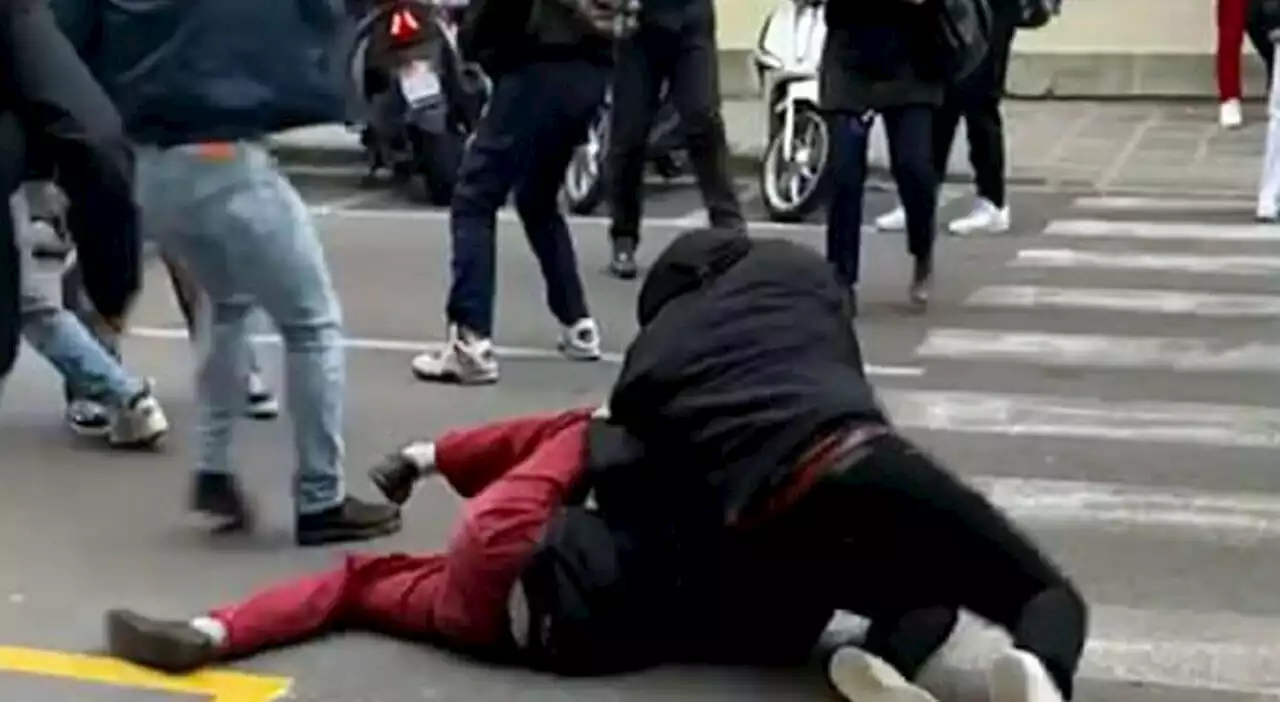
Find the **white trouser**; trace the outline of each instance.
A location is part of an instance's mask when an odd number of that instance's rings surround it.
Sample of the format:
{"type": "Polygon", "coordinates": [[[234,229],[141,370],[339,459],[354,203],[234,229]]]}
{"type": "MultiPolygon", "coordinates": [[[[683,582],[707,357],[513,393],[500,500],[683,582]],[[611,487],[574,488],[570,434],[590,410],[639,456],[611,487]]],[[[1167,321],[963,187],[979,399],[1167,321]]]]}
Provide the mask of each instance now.
{"type": "MultiPolygon", "coordinates": [[[[1272,74],[1268,97],[1268,118],[1261,176],[1258,194],[1258,212],[1260,216],[1274,217],[1280,204],[1280,65],[1277,65],[1272,74]]],[[[1280,60],[1280,46],[1273,46],[1273,56],[1280,60]]]]}

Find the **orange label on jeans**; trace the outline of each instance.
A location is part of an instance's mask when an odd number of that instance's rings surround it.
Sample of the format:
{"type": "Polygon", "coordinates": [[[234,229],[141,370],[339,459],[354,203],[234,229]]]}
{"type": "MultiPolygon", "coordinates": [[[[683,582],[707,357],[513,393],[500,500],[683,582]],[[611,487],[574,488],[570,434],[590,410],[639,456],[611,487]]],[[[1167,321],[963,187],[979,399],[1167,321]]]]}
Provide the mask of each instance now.
{"type": "Polygon", "coordinates": [[[235,159],[236,155],[236,145],[232,142],[206,142],[195,145],[197,154],[206,160],[213,161],[230,161],[235,159]]]}

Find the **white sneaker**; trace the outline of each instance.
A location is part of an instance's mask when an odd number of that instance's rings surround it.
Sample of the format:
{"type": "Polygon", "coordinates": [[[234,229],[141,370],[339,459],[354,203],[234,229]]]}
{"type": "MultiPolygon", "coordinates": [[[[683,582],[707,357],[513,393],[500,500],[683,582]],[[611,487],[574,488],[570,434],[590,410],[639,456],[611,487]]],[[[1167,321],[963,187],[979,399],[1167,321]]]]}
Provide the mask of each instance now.
{"type": "Polygon", "coordinates": [[[905,210],[901,205],[886,213],[881,215],[874,220],[874,225],[877,230],[885,232],[897,232],[904,231],[906,227],[906,217],[905,210]]]}
{"type": "Polygon", "coordinates": [[[1221,127],[1228,129],[1233,129],[1242,126],[1243,122],[1243,117],[1241,104],[1238,99],[1231,99],[1221,103],[1219,113],[1219,123],[1221,127]]]}
{"type": "Polygon", "coordinates": [[[970,213],[950,222],[947,230],[954,235],[961,236],[977,232],[994,233],[1005,233],[1011,228],[1011,214],[1008,205],[1001,207],[997,207],[989,200],[980,197],[976,199],[974,206],[970,213]]]}
{"type": "Polygon", "coordinates": [[[491,384],[499,380],[499,368],[491,339],[477,337],[451,326],[450,339],[442,352],[426,352],[415,357],[411,363],[412,372],[420,381],[469,385],[491,384]]]}
{"type": "Polygon", "coordinates": [[[1065,702],[1062,694],[1039,658],[1026,651],[1011,649],[996,659],[989,671],[988,678],[990,702],[1065,702]]]}
{"type": "Polygon", "coordinates": [[[118,448],[149,448],[155,446],[168,433],[170,426],[166,416],[158,401],[154,397],[149,385],[126,405],[115,412],[107,438],[109,445],[118,448]]]}
{"type": "Polygon", "coordinates": [[[276,418],[280,411],[279,401],[260,374],[256,373],[251,373],[248,379],[246,391],[246,416],[254,419],[267,420],[276,418]]]}
{"type": "Polygon", "coordinates": [[[600,333],[596,322],[590,318],[584,318],[563,329],[559,343],[558,348],[565,356],[572,360],[589,361],[599,360],[602,355],[600,333]]]}
{"type": "Polygon", "coordinates": [[[1280,210],[1273,206],[1259,205],[1256,210],[1255,217],[1258,222],[1265,223],[1275,223],[1280,220],[1280,210]]]}
{"type": "Polygon", "coordinates": [[[833,688],[850,702],[937,702],[936,698],[927,691],[906,680],[900,673],[884,660],[853,646],[845,646],[838,649],[828,662],[828,677],[833,688]]]}

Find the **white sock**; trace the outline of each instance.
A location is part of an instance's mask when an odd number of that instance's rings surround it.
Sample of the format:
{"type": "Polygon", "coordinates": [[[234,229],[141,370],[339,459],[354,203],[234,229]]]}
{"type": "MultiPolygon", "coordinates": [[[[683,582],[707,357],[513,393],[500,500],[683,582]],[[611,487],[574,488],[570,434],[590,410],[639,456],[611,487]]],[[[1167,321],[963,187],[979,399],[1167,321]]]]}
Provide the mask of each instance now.
{"type": "Polygon", "coordinates": [[[421,474],[434,469],[436,461],[436,448],[433,442],[413,442],[401,449],[401,455],[410,461],[418,469],[421,474]]]}
{"type": "Polygon", "coordinates": [[[215,646],[221,646],[225,644],[227,637],[227,630],[225,625],[221,622],[211,617],[203,616],[194,618],[189,622],[189,626],[205,635],[212,641],[215,646]]]}

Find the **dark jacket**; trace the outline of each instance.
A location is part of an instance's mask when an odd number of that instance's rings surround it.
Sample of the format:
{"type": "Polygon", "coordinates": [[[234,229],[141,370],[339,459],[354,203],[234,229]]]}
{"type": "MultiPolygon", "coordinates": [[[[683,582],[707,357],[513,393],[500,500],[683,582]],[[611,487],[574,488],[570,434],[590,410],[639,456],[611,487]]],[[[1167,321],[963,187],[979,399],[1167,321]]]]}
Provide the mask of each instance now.
{"type": "Polygon", "coordinates": [[[715,26],[714,21],[714,5],[712,0],[640,0],[641,4],[640,20],[642,24],[673,32],[693,31],[714,37],[715,26]]]}
{"type": "Polygon", "coordinates": [[[812,249],[780,240],[748,240],[739,234],[704,231],[682,235],[658,258],[641,289],[639,304],[640,331],[630,346],[609,402],[613,420],[665,459],[661,461],[683,486],[675,491],[697,509],[700,497],[713,525],[727,524],[788,475],[798,459],[821,434],[858,419],[883,420],[883,416],[864,374],[858,339],[853,328],[848,291],[838,283],[828,264],[812,249]]]}
{"type": "MultiPolygon", "coordinates": [[[[86,291],[99,313],[111,317],[121,317],[141,285],[141,241],[133,195],[133,160],[116,110],[59,28],[44,0],[7,0],[0,3],[0,183],[6,203],[25,169],[26,154],[38,153],[55,167],[56,180],[69,199],[67,219],[83,269],[86,291]]],[[[13,252],[12,233],[0,237],[0,371],[6,371],[12,362],[16,337],[13,333],[18,287],[15,264],[8,261],[13,252]]]]}
{"type": "Polygon", "coordinates": [[[287,128],[342,120],[344,114],[338,34],[343,16],[339,2],[320,0],[53,0],[61,21],[120,110],[130,136],[139,142],[166,146],[201,141],[255,139],[287,128]]]}
{"type": "Polygon", "coordinates": [[[592,31],[572,7],[573,0],[473,0],[468,4],[458,41],[465,57],[476,62],[493,78],[536,61],[583,60],[602,65],[612,64],[613,43],[611,38],[602,36],[592,31]]]}
{"type": "Polygon", "coordinates": [[[1273,32],[1280,35],[1280,0],[1250,0],[1246,23],[1252,37],[1267,37],[1273,45],[1280,36],[1273,36],[1273,32]]]}
{"type": "Polygon", "coordinates": [[[906,105],[941,105],[945,84],[930,13],[936,12],[928,2],[915,6],[903,0],[878,0],[874,2],[833,1],[826,4],[825,13],[828,32],[820,69],[820,105],[827,111],[856,113],[906,105]]]}

